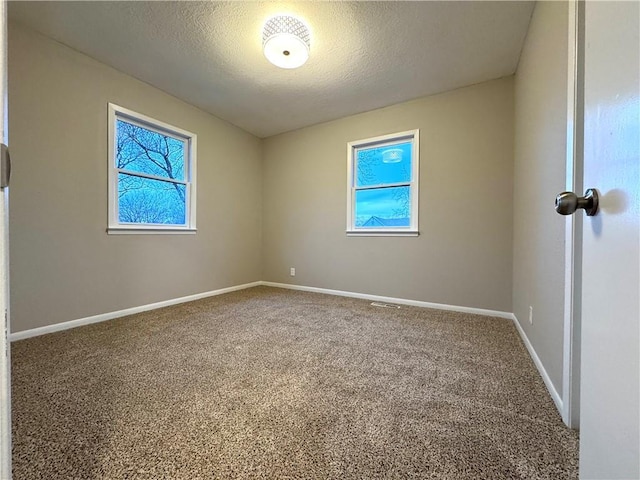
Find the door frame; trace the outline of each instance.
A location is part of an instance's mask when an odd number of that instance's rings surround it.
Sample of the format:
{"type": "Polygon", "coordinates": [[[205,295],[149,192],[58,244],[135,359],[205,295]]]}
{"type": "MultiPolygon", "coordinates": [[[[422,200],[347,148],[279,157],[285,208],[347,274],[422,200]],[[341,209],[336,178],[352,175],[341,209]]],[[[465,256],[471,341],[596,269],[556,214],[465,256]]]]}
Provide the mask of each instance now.
{"type": "MultiPolygon", "coordinates": [[[[565,227],[565,274],[563,348],[562,417],[565,424],[571,428],[578,428],[580,416],[580,364],[582,277],[582,239],[583,215],[567,215],[565,227]]],[[[568,51],[566,173],[566,181],[565,190],[580,194],[583,190],[584,110],[584,2],[579,0],[570,0],[568,7],[568,51]]]]}
{"type": "MultiPolygon", "coordinates": [[[[0,336],[0,478],[10,480],[11,476],[11,405],[10,342],[9,335],[10,331],[9,316],[9,291],[8,214],[8,188],[2,188],[0,192],[0,317],[2,325],[0,336]]],[[[0,0],[0,129],[1,139],[4,144],[8,144],[7,59],[7,0],[0,0]]]]}

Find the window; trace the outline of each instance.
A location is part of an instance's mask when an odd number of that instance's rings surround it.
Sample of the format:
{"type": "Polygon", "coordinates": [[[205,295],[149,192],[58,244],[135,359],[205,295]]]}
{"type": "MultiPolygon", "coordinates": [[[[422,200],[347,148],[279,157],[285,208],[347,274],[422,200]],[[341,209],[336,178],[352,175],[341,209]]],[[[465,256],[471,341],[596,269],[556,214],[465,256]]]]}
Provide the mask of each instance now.
{"type": "Polygon", "coordinates": [[[347,235],[405,235],[414,236],[418,235],[418,204],[419,130],[414,130],[348,143],[348,192],[347,235]]]}
{"type": "Polygon", "coordinates": [[[196,225],[195,190],[196,168],[196,135],[109,103],[109,233],[166,233],[195,232],[196,225]]]}

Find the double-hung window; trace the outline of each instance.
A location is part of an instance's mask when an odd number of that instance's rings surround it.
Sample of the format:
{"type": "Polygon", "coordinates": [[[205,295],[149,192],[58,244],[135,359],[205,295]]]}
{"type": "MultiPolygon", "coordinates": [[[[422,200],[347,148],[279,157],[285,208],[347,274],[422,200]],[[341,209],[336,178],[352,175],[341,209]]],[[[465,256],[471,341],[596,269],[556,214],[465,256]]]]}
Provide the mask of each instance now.
{"type": "Polygon", "coordinates": [[[164,233],[195,232],[196,224],[195,186],[196,172],[196,135],[113,104],[109,105],[109,233],[164,233]]]}
{"type": "Polygon", "coordinates": [[[348,182],[347,235],[418,235],[418,190],[419,168],[419,130],[412,130],[348,143],[348,182]]]}

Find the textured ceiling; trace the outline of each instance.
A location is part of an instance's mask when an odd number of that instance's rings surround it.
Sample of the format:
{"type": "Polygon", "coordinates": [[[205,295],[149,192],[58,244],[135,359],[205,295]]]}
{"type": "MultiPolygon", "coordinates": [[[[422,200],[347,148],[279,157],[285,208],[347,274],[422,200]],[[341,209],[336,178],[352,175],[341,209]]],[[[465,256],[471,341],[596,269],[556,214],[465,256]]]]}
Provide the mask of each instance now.
{"type": "Polygon", "coordinates": [[[261,2],[33,2],[20,1],[9,4],[9,18],[199,107],[260,137],[264,137],[423,96],[513,74],[516,68],[534,4],[529,2],[261,2]],[[277,13],[292,13],[304,19],[311,28],[311,57],[304,66],[295,70],[283,70],[272,65],[264,58],[261,48],[261,26],[267,18],[277,13]]]}

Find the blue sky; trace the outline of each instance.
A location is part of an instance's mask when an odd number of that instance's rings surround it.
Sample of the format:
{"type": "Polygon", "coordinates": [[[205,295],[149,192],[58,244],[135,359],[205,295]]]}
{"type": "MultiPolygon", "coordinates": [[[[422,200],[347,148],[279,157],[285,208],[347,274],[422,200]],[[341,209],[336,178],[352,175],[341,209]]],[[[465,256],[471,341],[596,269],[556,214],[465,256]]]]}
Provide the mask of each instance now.
{"type": "MultiPolygon", "coordinates": [[[[409,182],[411,178],[411,141],[401,144],[357,150],[356,179],[356,186],[370,186],[388,183],[409,182]],[[391,162],[385,160],[396,160],[391,162]]],[[[410,197],[409,187],[388,188],[374,189],[356,191],[355,208],[356,224],[360,225],[373,215],[384,218],[401,218],[409,216],[408,201],[410,197]]]]}
{"type": "Polygon", "coordinates": [[[411,178],[411,142],[396,144],[396,145],[362,149],[357,150],[357,182],[356,186],[367,186],[385,183],[410,182],[411,178]],[[400,153],[400,161],[393,163],[384,162],[384,156],[396,157],[400,153]],[[394,152],[396,150],[400,150],[400,152],[394,152]]]}
{"type": "Polygon", "coordinates": [[[184,184],[141,177],[135,173],[147,174],[162,178],[181,180],[185,178],[185,142],[118,119],[117,124],[117,166],[126,171],[118,173],[118,219],[123,223],[171,224],[184,225],[186,220],[186,188],[184,184]]]}

